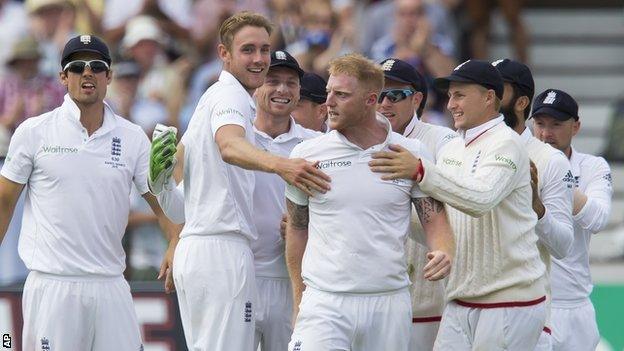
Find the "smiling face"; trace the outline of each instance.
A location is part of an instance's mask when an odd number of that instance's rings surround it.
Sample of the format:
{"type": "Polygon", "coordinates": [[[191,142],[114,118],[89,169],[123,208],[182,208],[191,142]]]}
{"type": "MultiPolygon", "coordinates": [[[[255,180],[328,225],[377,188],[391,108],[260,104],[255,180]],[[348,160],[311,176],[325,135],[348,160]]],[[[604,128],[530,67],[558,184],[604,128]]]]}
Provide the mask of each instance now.
{"type": "MultiPolygon", "coordinates": [[[[110,84],[112,77],[112,71],[106,71],[98,73],[94,73],[89,67],[85,67],[84,71],[80,74],[68,71],[60,72],[61,83],[68,89],[69,96],[80,106],[87,106],[103,102],[106,95],[108,83],[110,84]]],[[[69,61],[78,60],[91,60],[102,59],[100,54],[89,52],[79,52],[72,55],[69,61]]]]}
{"type": "MultiPolygon", "coordinates": [[[[407,126],[414,116],[415,110],[419,105],[423,97],[422,93],[418,92],[400,101],[392,102],[386,96],[377,106],[377,111],[384,115],[390,121],[393,131],[402,134],[407,126]]],[[[385,80],[384,91],[394,89],[414,89],[411,85],[388,79],[385,80]]]]}
{"type": "Polygon", "coordinates": [[[229,49],[223,44],[219,44],[218,49],[220,58],[223,60],[225,69],[237,78],[244,87],[249,91],[253,90],[261,86],[264,82],[270,62],[270,49],[269,34],[265,28],[253,26],[243,26],[234,36],[229,49]]]}
{"type": "Polygon", "coordinates": [[[284,67],[275,67],[269,69],[264,84],[256,90],[256,99],[258,103],[258,107],[272,115],[281,116],[289,116],[296,107],[300,97],[300,83],[298,74],[292,69],[284,67]]]}
{"type": "Polygon", "coordinates": [[[493,106],[495,103],[495,95],[493,90],[488,90],[481,86],[476,84],[471,84],[451,82],[449,86],[448,93],[449,101],[447,107],[453,118],[454,122],[454,127],[457,129],[467,130],[480,125],[490,120],[495,110],[493,106]]]}

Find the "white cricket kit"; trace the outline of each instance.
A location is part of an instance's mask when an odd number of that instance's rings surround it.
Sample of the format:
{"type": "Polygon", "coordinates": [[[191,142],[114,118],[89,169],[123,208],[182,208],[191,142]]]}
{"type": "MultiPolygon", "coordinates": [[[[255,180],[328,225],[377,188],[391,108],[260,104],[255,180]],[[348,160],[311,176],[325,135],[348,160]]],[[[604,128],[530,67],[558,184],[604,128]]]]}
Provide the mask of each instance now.
{"type": "Polygon", "coordinates": [[[250,95],[235,77],[227,71],[222,71],[218,81],[209,88],[201,98],[181,141],[184,146],[184,184],[185,224],[175,251],[173,272],[187,346],[193,350],[240,350],[252,348],[255,322],[256,286],[250,241],[256,238],[252,209],[254,181],[254,172],[228,164],[222,160],[219,148],[215,142],[215,135],[219,128],[226,125],[236,125],[244,128],[246,138],[251,144],[255,144],[252,120],[255,115],[255,105],[250,95]]]}
{"type": "MultiPolygon", "coordinates": [[[[479,345],[496,344],[495,335],[502,335],[510,350],[526,350],[534,347],[544,326],[545,310],[544,264],[540,259],[536,245],[537,239],[534,229],[537,220],[532,208],[529,163],[529,159],[520,136],[504,124],[503,117],[499,116],[477,127],[461,133],[462,138],[455,138],[445,145],[440,152],[436,165],[423,159],[424,177],[420,184],[422,191],[447,204],[446,209],[456,242],[456,254],[447,287],[447,300],[454,300],[455,308],[445,309],[435,346],[435,350],[460,349],[471,349],[479,345]],[[486,320],[496,313],[484,311],[497,308],[505,309],[506,318],[531,311],[531,323],[522,323],[522,330],[499,323],[492,323],[486,320]],[[452,324],[467,310],[478,311],[479,317],[466,324],[452,324]],[[497,326],[506,330],[513,330],[513,334],[495,332],[482,334],[479,324],[497,326]]],[[[508,322],[515,323],[512,317],[508,322]]]]}
{"type": "Polygon", "coordinates": [[[290,345],[289,350],[317,350],[338,349],[377,350],[382,349],[407,350],[411,323],[411,309],[408,290],[409,283],[405,258],[405,241],[408,230],[412,198],[426,197],[411,180],[383,181],[380,174],[372,172],[368,165],[372,153],[388,149],[389,143],[402,145],[416,155],[429,158],[428,153],[420,141],[406,138],[392,131],[388,120],[381,116],[389,133],[384,142],[364,150],[349,141],[335,130],[314,139],[302,142],[291,153],[291,158],[304,158],[311,161],[321,161],[317,167],[332,178],[332,188],[327,193],[308,198],[306,194],[291,185],[286,188],[286,197],[296,204],[309,206],[309,235],[302,263],[302,277],[306,286],[290,345]]]}
{"type": "Polygon", "coordinates": [[[545,326],[537,345],[535,351],[544,351],[552,349],[550,315],[550,275],[551,257],[562,258],[569,252],[574,238],[572,224],[573,179],[568,159],[562,152],[543,142],[534,137],[527,127],[520,136],[526,144],[528,155],[536,166],[538,174],[538,192],[545,209],[543,217],[538,220],[535,230],[538,237],[538,247],[541,258],[546,267],[547,287],[547,316],[545,326]]]}
{"type": "Polygon", "coordinates": [[[552,285],[552,313],[551,318],[553,329],[553,340],[554,350],[594,350],[599,340],[599,336],[593,306],[589,298],[593,286],[590,274],[588,252],[591,235],[602,230],[608,222],[611,209],[611,199],[613,191],[611,175],[609,166],[603,158],[581,153],[572,148],[570,160],[575,188],[587,196],[587,201],[585,205],[577,215],[573,216],[574,224],[574,240],[571,251],[564,259],[552,259],[551,277],[552,285]]]}
{"type": "MultiPolygon", "coordinates": [[[[425,254],[430,251],[427,246],[422,228],[413,210],[412,225],[410,229],[411,233],[407,240],[406,245],[409,278],[412,283],[410,287],[410,292],[412,303],[412,333],[410,350],[432,350],[439,326],[445,303],[444,284],[442,280],[433,282],[425,279],[423,275],[423,270],[428,261],[425,254]]],[[[422,122],[415,114],[405,129],[403,135],[409,138],[416,139],[422,142],[433,156],[433,161],[437,161],[437,155],[443,146],[458,135],[449,128],[422,122]]]]}
{"type": "MultiPolygon", "coordinates": [[[[253,350],[257,350],[260,343],[262,351],[281,350],[286,350],[292,331],[292,306],[293,302],[291,286],[284,255],[285,245],[280,233],[280,223],[283,215],[286,211],[285,198],[285,192],[286,182],[277,175],[264,172],[256,172],[256,181],[253,197],[254,219],[258,234],[257,239],[251,242],[251,247],[254,254],[254,260],[259,302],[256,315],[256,330],[253,350]]],[[[313,138],[323,134],[301,127],[291,118],[289,131],[274,138],[259,130],[254,127],[256,143],[259,148],[276,155],[288,157],[295,146],[304,140],[313,138]]]]}
{"type": "Polygon", "coordinates": [[[29,350],[42,348],[43,339],[54,350],[106,350],[110,349],[137,350],[141,344],[140,335],[129,288],[122,275],[125,268],[125,255],[121,242],[127,224],[130,204],[129,194],[133,183],[142,195],[148,191],[147,183],[149,140],[141,128],[118,116],[105,103],[103,125],[90,136],[80,122],[80,111],[72,99],[66,94],[64,103],[53,111],[26,120],[17,129],[12,138],[6,162],[0,174],[12,181],[25,185],[26,192],[24,214],[19,243],[19,255],[31,271],[24,290],[23,303],[24,317],[23,348],[29,350]],[[96,340],[105,336],[111,343],[99,344],[96,340]],[[113,340],[110,335],[120,336],[113,340]]]}

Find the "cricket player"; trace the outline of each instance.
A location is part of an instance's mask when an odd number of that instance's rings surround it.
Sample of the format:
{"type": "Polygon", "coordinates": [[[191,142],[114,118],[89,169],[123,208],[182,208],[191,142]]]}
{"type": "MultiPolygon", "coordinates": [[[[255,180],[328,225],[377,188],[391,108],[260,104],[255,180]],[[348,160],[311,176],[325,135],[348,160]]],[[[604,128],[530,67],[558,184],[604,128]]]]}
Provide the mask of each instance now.
{"type": "Polygon", "coordinates": [[[348,54],[330,62],[327,101],[330,133],[305,141],[295,147],[290,156],[319,161],[318,166],[332,177],[332,189],[326,193],[310,197],[293,186],[287,186],[288,224],[286,246],[287,263],[293,286],[296,322],[288,349],[301,351],[318,350],[408,350],[411,330],[411,306],[408,288],[409,282],[405,257],[405,242],[410,219],[411,202],[415,205],[430,247],[429,262],[421,273],[429,280],[439,280],[449,273],[453,241],[443,205],[422,194],[412,180],[385,181],[367,167],[371,154],[396,144],[420,155],[428,155],[424,145],[416,140],[406,138],[392,131],[390,123],[385,117],[376,114],[376,106],[384,79],[380,66],[358,54],[348,54]]]}
{"type": "Polygon", "coordinates": [[[257,110],[251,94],[263,84],[270,64],[270,35],[273,25],[262,15],[242,11],[226,19],[220,27],[219,57],[223,62],[223,69],[218,80],[202,95],[188,128],[176,149],[171,132],[164,133],[153,141],[152,166],[154,172],[150,172],[154,192],[165,195],[175,193],[176,186],[165,187],[172,182],[171,175],[173,166],[183,169],[184,197],[184,226],[178,243],[170,246],[161,273],[172,269],[187,346],[193,350],[251,350],[254,342],[257,296],[253,256],[250,243],[257,239],[253,210],[254,170],[274,173],[310,194],[314,191],[320,193],[329,189],[329,178],[312,163],[301,159],[289,159],[266,152],[255,146],[255,135],[252,122],[257,110]],[[155,182],[164,171],[166,181],[155,182]]]}
{"type": "Polygon", "coordinates": [[[572,211],[574,227],[574,240],[569,254],[565,258],[552,258],[551,277],[552,300],[551,317],[553,350],[559,351],[568,350],[595,350],[599,340],[599,334],[595,318],[595,312],[589,296],[593,287],[590,274],[588,251],[591,235],[603,229],[608,222],[611,210],[612,182],[609,165],[603,158],[578,152],[571,146],[572,138],[578,133],[580,126],[577,103],[570,95],[563,91],[555,89],[547,89],[536,97],[531,115],[534,121],[534,130],[537,138],[564,152],[571,164],[571,179],[574,183],[573,204],[572,211]]]}
{"type": "MultiPolygon", "coordinates": [[[[427,97],[427,86],[425,80],[416,69],[407,62],[394,58],[388,58],[380,63],[386,80],[378,102],[377,111],[385,116],[390,121],[393,131],[409,138],[413,138],[421,141],[432,155],[435,163],[437,152],[449,141],[458,136],[451,129],[423,122],[419,118],[425,106],[427,97]]],[[[413,223],[406,245],[409,278],[411,282],[410,291],[412,302],[412,319],[411,350],[432,350],[444,307],[444,285],[442,281],[431,281],[424,279],[421,273],[423,268],[428,261],[426,256],[428,251],[420,224],[413,223]]]]}
{"type": "Polygon", "coordinates": [[[437,164],[418,158],[404,150],[377,153],[371,165],[373,170],[387,173],[383,179],[416,178],[422,191],[445,203],[457,245],[456,256],[446,289],[448,303],[444,311],[434,350],[531,350],[535,348],[546,318],[544,265],[539,256],[534,228],[538,219],[532,207],[529,158],[519,135],[507,126],[498,112],[504,89],[503,81],[498,71],[488,61],[469,60],[456,67],[450,76],[434,80],[436,88],[448,92],[449,100],[447,105],[461,137],[452,140],[443,147],[438,156],[437,164]]]}
{"type": "Polygon", "coordinates": [[[295,110],[292,112],[292,116],[298,124],[309,129],[321,132],[327,132],[327,107],[325,103],[327,95],[326,90],[326,81],[320,76],[314,73],[306,72],[301,80],[300,99],[295,110]]]}
{"type": "Polygon", "coordinates": [[[158,216],[162,226],[166,227],[167,222],[156,200],[148,191],[147,183],[149,140],[140,127],[117,115],[103,100],[112,77],[110,54],[106,44],[94,35],[80,35],[67,42],[62,53],[60,79],[68,92],[61,106],[48,113],[27,119],[17,129],[12,138],[6,161],[0,173],[0,240],[4,236],[17,199],[22,191],[26,189],[24,216],[19,242],[19,254],[30,271],[23,291],[23,350],[139,350],[143,348],[129,286],[122,275],[125,268],[125,255],[121,242],[128,220],[131,188],[134,184],[158,216]]]}
{"type": "MultiPolygon", "coordinates": [[[[259,235],[251,244],[254,260],[258,293],[258,307],[256,311],[256,330],[253,350],[257,350],[259,345],[261,351],[286,350],[292,333],[292,291],[284,256],[285,244],[280,232],[280,223],[286,210],[284,193],[286,184],[278,175],[262,172],[256,172],[256,181],[253,195],[254,221],[259,235]]],[[[288,157],[295,146],[304,140],[313,138],[323,134],[303,127],[296,123],[291,114],[298,104],[300,89],[300,81],[304,73],[295,59],[287,51],[274,51],[271,55],[271,63],[264,84],[255,91],[257,109],[254,124],[256,143],[260,148],[281,156],[288,157]]]]}
{"type": "MultiPolygon", "coordinates": [[[[551,256],[558,259],[564,258],[570,251],[574,237],[572,221],[572,212],[573,180],[569,162],[562,152],[535,138],[526,126],[526,120],[530,114],[530,108],[534,93],[534,82],[531,72],[527,66],[519,62],[507,59],[492,62],[504,79],[504,94],[501,107],[505,123],[519,134],[525,143],[530,158],[533,162],[532,169],[533,209],[537,216],[538,220],[535,230],[538,237],[538,247],[542,259],[546,266],[549,277],[551,262],[551,256]]],[[[550,308],[548,308],[547,321],[539,340],[536,350],[552,350],[552,328],[549,321],[550,308]]],[[[550,296],[547,296],[547,304],[550,305],[550,296]]],[[[550,279],[548,279],[548,290],[550,290],[550,279]]]]}

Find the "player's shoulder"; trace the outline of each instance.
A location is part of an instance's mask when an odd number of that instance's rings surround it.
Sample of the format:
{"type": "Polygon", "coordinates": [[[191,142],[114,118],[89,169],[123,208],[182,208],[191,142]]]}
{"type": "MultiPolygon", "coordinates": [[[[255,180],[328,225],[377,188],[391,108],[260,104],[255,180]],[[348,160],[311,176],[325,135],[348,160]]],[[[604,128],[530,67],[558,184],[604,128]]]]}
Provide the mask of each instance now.
{"type": "Polygon", "coordinates": [[[124,134],[136,136],[141,136],[146,135],[145,131],[138,125],[132,122],[127,119],[113,113],[112,115],[115,121],[117,130],[124,134]]]}
{"type": "Polygon", "coordinates": [[[16,133],[23,133],[27,131],[35,131],[47,129],[50,124],[55,122],[60,117],[61,107],[57,107],[57,108],[53,110],[34,117],[30,117],[23,121],[16,129],[16,133]]]}
{"type": "Polygon", "coordinates": [[[290,122],[293,123],[293,129],[295,136],[296,136],[303,140],[306,140],[318,137],[324,135],[324,133],[310,129],[304,127],[298,124],[293,121],[290,122]]]}
{"type": "Polygon", "coordinates": [[[290,155],[297,155],[297,157],[302,157],[304,158],[323,151],[329,149],[335,140],[336,138],[335,133],[338,133],[335,131],[331,131],[324,134],[322,133],[312,138],[304,140],[295,146],[292,151],[290,155]]]}
{"type": "Polygon", "coordinates": [[[395,132],[391,132],[389,140],[390,144],[397,144],[402,146],[409,150],[414,150],[414,151],[426,148],[423,142],[416,138],[411,138],[407,137],[395,132]]]}
{"type": "Polygon", "coordinates": [[[607,171],[610,171],[610,167],[607,161],[603,157],[579,152],[574,149],[574,155],[573,159],[577,160],[580,167],[582,169],[595,173],[607,171]]]}
{"type": "Polygon", "coordinates": [[[445,126],[438,125],[430,123],[423,122],[423,124],[429,131],[435,135],[436,139],[445,142],[458,137],[457,133],[451,129],[445,126]]]}

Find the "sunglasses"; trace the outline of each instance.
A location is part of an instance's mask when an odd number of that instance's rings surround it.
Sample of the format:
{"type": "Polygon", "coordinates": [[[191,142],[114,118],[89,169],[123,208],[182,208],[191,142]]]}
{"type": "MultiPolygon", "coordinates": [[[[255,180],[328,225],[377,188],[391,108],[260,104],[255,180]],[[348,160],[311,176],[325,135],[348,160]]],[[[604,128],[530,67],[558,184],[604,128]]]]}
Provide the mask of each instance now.
{"type": "Polygon", "coordinates": [[[92,60],[88,61],[82,60],[75,60],[67,63],[63,69],[63,71],[67,71],[78,74],[82,74],[87,67],[89,67],[93,73],[97,74],[98,73],[106,72],[110,69],[109,65],[105,61],[99,60],[92,60]]]}
{"type": "Polygon", "coordinates": [[[380,94],[378,99],[378,103],[383,103],[384,98],[388,98],[389,102],[395,103],[399,102],[414,94],[416,91],[409,89],[391,89],[387,90],[383,90],[380,94]]]}

